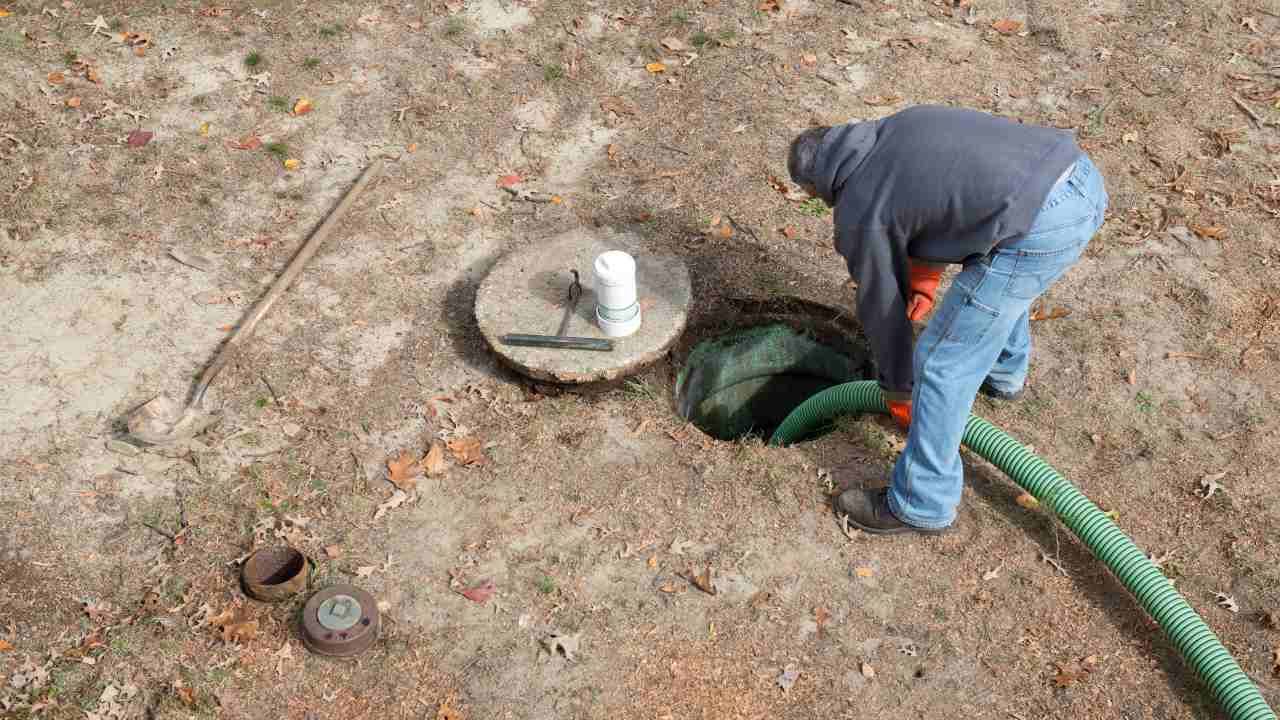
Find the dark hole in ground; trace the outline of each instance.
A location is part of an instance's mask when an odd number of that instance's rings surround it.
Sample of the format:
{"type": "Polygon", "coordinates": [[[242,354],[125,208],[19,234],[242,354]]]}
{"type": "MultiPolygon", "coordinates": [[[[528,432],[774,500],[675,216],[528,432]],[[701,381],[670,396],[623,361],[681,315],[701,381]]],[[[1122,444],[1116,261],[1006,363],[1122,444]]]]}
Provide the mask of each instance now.
{"type": "Polygon", "coordinates": [[[813,395],[835,385],[872,376],[866,346],[859,339],[837,331],[823,333],[808,326],[779,321],[771,322],[738,328],[701,341],[690,352],[677,379],[676,398],[678,413],[711,436],[728,441],[755,434],[768,442],[774,431],[796,407],[813,395]]]}

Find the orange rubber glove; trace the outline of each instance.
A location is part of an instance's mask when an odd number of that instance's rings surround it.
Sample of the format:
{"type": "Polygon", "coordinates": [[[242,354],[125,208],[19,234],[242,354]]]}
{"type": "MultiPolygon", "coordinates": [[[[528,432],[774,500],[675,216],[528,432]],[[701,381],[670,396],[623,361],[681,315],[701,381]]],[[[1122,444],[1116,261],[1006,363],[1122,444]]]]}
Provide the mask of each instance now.
{"type": "Polygon", "coordinates": [[[904,429],[909,428],[911,421],[911,403],[909,399],[904,401],[886,401],[892,418],[904,429]]]}
{"type": "Polygon", "coordinates": [[[910,321],[915,322],[920,320],[927,316],[934,306],[936,293],[943,273],[943,266],[913,262],[909,262],[909,296],[907,308],[907,314],[910,321]]]}

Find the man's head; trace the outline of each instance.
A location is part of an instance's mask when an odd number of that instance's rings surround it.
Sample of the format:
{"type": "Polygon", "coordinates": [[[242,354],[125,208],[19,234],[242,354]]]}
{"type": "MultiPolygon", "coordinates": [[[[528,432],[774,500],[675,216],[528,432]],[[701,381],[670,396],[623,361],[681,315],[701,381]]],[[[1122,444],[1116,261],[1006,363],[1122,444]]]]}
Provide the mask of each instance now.
{"type": "Polygon", "coordinates": [[[809,128],[794,138],[790,146],[788,157],[788,169],[791,180],[802,187],[812,197],[817,196],[815,173],[818,165],[819,152],[821,144],[827,133],[831,128],[827,126],[809,128]]]}

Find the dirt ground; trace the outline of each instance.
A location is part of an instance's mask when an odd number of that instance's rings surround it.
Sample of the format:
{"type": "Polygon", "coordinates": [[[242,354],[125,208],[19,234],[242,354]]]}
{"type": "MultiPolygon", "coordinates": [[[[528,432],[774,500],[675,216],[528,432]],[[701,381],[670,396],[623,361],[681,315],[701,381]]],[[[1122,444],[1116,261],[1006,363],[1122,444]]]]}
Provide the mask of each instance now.
{"type": "Polygon", "coordinates": [[[9,718],[452,718],[1211,718],[1219,713],[1206,691],[1119,584],[1048,515],[1016,504],[1017,488],[988,465],[972,462],[957,531],[937,539],[845,537],[826,503],[831,485],[883,482],[900,436],[880,419],[855,419],[819,441],[785,449],[709,439],[672,412],[677,355],[621,385],[572,392],[532,385],[496,366],[473,324],[476,284],[499,255],[584,226],[623,229],[691,265],[697,326],[723,311],[725,298],[794,296],[849,308],[843,265],[830,250],[830,215],[778,192],[788,138],[811,122],[876,117],[915,103],[955,103],[1072,130],[1105,173],[1113,203],[1105,229],[1045,303],[1028,396],[1017,404],[974,406],[1061,469],[1154,556],[1276,706],[1280,706],[1280,595],[1276,344],[1280,217],[1280,6],[1272,0],[970,0],[437,1],[408,3],[0,2],[0,578],[0,713],[9,718]],[[389,165],[208,397],[227,419],[193,444],[165,454],[120,443],[125,413],[162,390],[181,397],[221,341],[371,157],[389,165]],[[302,601],[263,606],[239,592],[236,563],[257,544],[286,541],[315,559],[313,586],[356,581],[383,602],[384,635],[358,662],[321,659],[301,647],[295,621],[302,601]],[[473,453],[470,467],[446,451],[443,472],[419,479],[403,505],[376,513],[393,494],[386,461],[448,441],[473,453]],[[510,177],[561,202],[524,203],[501,189],[510,177]],[[489,579],[497,592],[483,604],[459,594],[489,579]],[[688,581],[711,569],[714,596],[688,581]],[[1223,488],[1202,498],[1206,475],[1223,488]]]}

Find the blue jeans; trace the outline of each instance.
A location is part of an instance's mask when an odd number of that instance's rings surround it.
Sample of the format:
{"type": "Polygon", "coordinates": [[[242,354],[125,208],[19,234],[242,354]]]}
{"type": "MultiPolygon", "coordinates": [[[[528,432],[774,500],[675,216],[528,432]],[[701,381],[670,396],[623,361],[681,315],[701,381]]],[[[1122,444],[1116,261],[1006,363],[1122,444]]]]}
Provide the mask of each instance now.
{"type": "Polygon", "coordinates": [[[1100,172],[1087,157],[1081,157],[1067,176],[1051,189],[1030,231],[963,267],[915,345],[912,420],[905,447],[894,468],[888,500],[892,514],[910,525],[937,530],[953,523],[962,492],[963,470],[958,447],[978,389],[985,380],[1001,391],[1021,390],[1026,378],[1031,347],[1028,316],[1031,304],[1077,261],[1102,222],[1109,201],[1100,172]]]}

